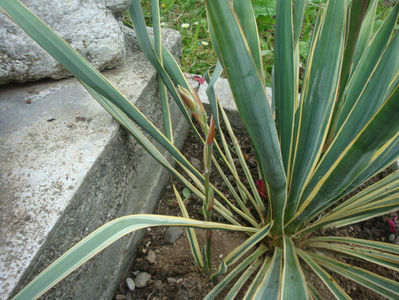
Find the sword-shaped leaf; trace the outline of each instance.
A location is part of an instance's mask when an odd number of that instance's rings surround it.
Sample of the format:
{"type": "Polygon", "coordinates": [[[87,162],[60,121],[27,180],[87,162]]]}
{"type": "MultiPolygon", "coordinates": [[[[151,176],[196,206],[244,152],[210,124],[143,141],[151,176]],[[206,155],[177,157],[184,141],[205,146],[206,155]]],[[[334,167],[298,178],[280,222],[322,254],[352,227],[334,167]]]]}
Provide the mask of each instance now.
{"type": "Polygon", "coordinates": [[[307,68],[304,80],[304,86],[299,106],[298,131],[296,135],[293,158],[293,167],[290,179],[290,190],[285,217],[286,222],[290,219],[294,213],[299,199],[303,191],[305,184],[308,180],[314,169],[322,152],[322,146],[327,136],[327,132],[333,109],[334,102],[338,91],[339,75],[340,75],[345,38],[344,34],[346,25],[347,0],[337,1],[328,1],[327,9],[323,13],[318,27],[318,31],[313,33],[315,35],[315,41],[310,52],[307,68]]]}
{"type": "Polygon", "coordinates": [[[282,228],[282,219],[286,196],[286,178],[282,161],[279,143],[270,107],[266,96],[263,78],[261,78],[258,71],[246,39],[243,33],[236,17],[227,0],[207,0],[206,3],[210,23],[214,33],[217,46],[220,52],[219,60],[221,61],[228,78],[232,92],[243,122],[246,127],[254,147],[261,169],[265,171],[263,175],[266,181],[270,198],[273,203],[273,212],[275,221],[274,230],[281,232],[282,228]]]}
{"type": "Polygon", "coordinates": [[[379,294],[384,296],[390,299],[398,299],[399,295],[399,283],[387,278],[381,276],[358,267],[353,266],[342,262],[332,258],[315,254],[310,254],[311,258],[313,258],[316,262],[322,266],[326,267],[331,270],[368,288],[375,291],[379,294]]]}
{"type": "Polygon", "coordinates": [[[281,289],[283,264],[282,249],[280,248],[274,248],[274,254],[268,267],[268,269],[262,280],[259,284],[254,294],[252,299],[258,300],[262,300],[266,299],[271,300],[279,300],[281,295],[281,289]]]}
{"type": "Polygon", "coordinates": [[[14,297],[15,300],[22,299],[35,299],[39,297],[57,283],[94,256],[108,246],[125,235],[137,230],[156,226],[193,227],[197,228],[227,230],[234,231],[253,232],[253,228],[243,227],[218,223],[200,221],[178,217],[155,215],[132,215],[119,218],[107,223],[93,232],[61,256],[42,272],[14,297]]]}
{"type": "Polygon", "coordinates": [[[305,278],[295,250],[295,246],[291,239],[287,237],[284,237],[284,264],[282,278],[281,299],[308,299],[309,295],[307,287],[305,278]]]}

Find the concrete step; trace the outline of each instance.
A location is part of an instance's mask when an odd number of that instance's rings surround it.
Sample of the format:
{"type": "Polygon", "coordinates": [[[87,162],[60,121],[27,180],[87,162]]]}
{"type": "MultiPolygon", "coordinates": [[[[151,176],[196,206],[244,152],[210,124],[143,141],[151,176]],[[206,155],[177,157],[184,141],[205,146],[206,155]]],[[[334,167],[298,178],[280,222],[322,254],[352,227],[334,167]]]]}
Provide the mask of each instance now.
{"type": "MultiPolygon", "coordinates": [[[[0,299],[7,299],[35,277],[38,273],[85,236],[108,221],[121,216],[137,213],[151,213],[169,177],[168,173],[127,134],[81,86],[75,79],[53,82],[44,82],[3,87],[0,91],[0,246],[0,299]]],[[[110,299],[128,265],[142,232],[126,236],[106,249],[72,274],[45,295],[43,299],[110,299]]],[[[156,74],[139,49],[135,36],[131,33],[126,35],[129,46],[124,65],[103,74],[107,77],[153,121],[160,126],[160,107],[158,98],[156,74]]],[[[171,105],[177,146],[181,147],[189,127],[175,105],[171,105]]],[[[163,37],[165,45],[176,55],[180,55],[181,41],[177,31],[165,30],[163,37]]]]}

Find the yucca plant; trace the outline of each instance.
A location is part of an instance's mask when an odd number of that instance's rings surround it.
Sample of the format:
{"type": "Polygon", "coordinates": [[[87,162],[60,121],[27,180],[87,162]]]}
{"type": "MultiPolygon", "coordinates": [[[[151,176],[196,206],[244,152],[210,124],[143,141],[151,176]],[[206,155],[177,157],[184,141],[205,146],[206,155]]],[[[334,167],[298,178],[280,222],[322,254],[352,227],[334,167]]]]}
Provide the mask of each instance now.
{"type": "Polygon", "coordinates": [[[314,28],[305,73],[299,94],[299,41],[306,0],[277,0],[276,38],[274,50],[273,97],[271,106],[267,97],[257,28],[250,0],[205,0],[211,38],[219,60],[211,76],[209,71],[204,75],[209,84],[207,92],[212,106],[212,118],[208,116],[197,96],[190,88],[173,56],[160,43],[159,0],[152,0],[154,37],[148,36],[139,0],[132,0],[129,10],[138,39],[144,53],[159,73],[165,135],[160,132],[134,105],[78,54],[17,0],[1,0],[0,7],[37,42],[67,68],[108,112],[117,120],[165,167],[203,202],[204,221],[191,219],[176,189],[176,195],[183,217],[148,215],[131,215],[114,220],[95,231],[58,259],[39,275],[14,298],[21,299],[38,297],[102,249],[124,235],[141,228],[156,226],[185,226],[196,265],[210,273],[211,233],[201,249],[194,228],[242,231],[249,235],[247,241],[227,255],[211,278],[219,281],[204,298],[213,300],[225,286],[235,281],[225,298],[232,299],[246,286],[240,297],[246,299],[322,299],[310,278],[311,272],[337,299],[351,299],[328,272],[334,272],[391,299],[399,299],[399,283],[359,267],[352,266],[346,261],[360,261],[385,267],[397,272],[399,268],[399,245],[342,236],[318,236],[318,229],[341,227],[395,211],[399,206],[399,170],[350,197],[346,196],[361,184],[394,162],[399,156],[399,54],[399,34],[395,31],[399,10],[399,5],[395,6],[373,37],[372,33],[377,0],[329,0],[321,11],[314,28]],[[213,86],[223,70],[228,78],[235,102],[256,154],[260,179],[252,177],[227,116],[217,98],[213,86]],[[197,170],[174,146],[168,104],[167,91],[178,105],[197,136],[204,145],[204,170],[197,170]],[[180,174],[151,143],[142,132],[148,133],[168,151],[184,172],[180,174]],[[219,173],[233,196],[230,200],[210,182],[211,167],[219,173]],[[241,180],[227,142],[230,138],[247,181],[241,180]],[[227,224],[211,222],[214,215],[219,215],[227,224]],[[230,174],[224,174],[220,164],[225,164],[230,174]],[[192,112],[197,124],[193,123],[187,108],[192,112]]]}

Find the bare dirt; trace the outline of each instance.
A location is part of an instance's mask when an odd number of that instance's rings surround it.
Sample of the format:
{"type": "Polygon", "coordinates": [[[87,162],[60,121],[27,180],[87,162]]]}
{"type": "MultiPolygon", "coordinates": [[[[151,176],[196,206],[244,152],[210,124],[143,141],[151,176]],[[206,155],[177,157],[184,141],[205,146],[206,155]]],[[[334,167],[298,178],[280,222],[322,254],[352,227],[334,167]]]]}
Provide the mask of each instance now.
{"type": "MultiPolygon", "coordinates": [[[[202,299],[212,288],[214,284],[205,273],[197,268],[192,257],[187,239],[184,233],[175,243],[169,243],[165,237],[166,228],[153,228],[146,232],[145,236],[137,251],[137,255],[115,294],[115,300],[143,299],[162,300],[173,299],[178,300],[191,299],[202,299]],[[150,274],[151,278],[146,287],[130,291],[126,283],[126,277],[134,279],[138,272],[146,272],[150,274]],[[152,250],[155,254],[155,262],[150,263],[148,259],[148,252],[152,250]]],[[[326,230],[318,232],[319,235],[329,235],[350,236],[372,240],[389,242],[388,239],[390,232],[384,216],[334,230],[326,230]]],[[[246,234],[215,231],[212,238],[212,264],[214,271],[224,257],[247,238],[246,234]]],[[[181,193],[183,186],[172,178],[164,196],[160,201],[156,213],[167,215],[181,216],[179,208],[172,189],[172,184],[175,184],[181,193]]],[[[386,299],[367,289],[334,273],[333,278],[340,284],[353,299],[386,299]]],[[[202,148],[193,136],[189,136],[183,148],[183,154],[192,159],[193,165],[198,164],[202,156],[202,148]]],[[[346,262],[367,269],[394,280],[399,281],[399,274],[391,270],[365,262],[343,259],[346,262]]],[[[245,133],[238,131],[236,133],[245,154],[252,172],[257,175],[256,164],[249,140],[245,133]]],[[[191,218],[202,220],[200,200],[191,196],[185,202],[191,218]]],[[[309,270],[305,270],[310,281],[317,287],[324,299],[334,299],[324,286],[309,270]]],[[[217,187],[228,194],[221,179],[216,177],[211,179],[217,187]]],[[[359,190],[387,175],[388,170],[378,175],[369,182],[362,186],[359,190]]],[[[204,241],[205,231],[197,230],[200,245],[204,241]]],[[[223,300],[223,295],[217,298],[223,300]]],[[[216,219],[214,221],[224,221],[216,219]]]]}

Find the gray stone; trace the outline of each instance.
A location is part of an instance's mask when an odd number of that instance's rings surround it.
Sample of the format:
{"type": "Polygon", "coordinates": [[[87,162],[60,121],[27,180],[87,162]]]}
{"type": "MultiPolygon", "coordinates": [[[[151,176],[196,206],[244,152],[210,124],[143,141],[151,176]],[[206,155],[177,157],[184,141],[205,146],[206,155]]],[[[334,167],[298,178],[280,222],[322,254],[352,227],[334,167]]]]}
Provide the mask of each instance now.
{"type": "Polygon", "coordinates": [[[184,232],[182,228],[178,227],[170,227],[166,230],[166,234],[165,235],[168,242],[173,243],[180,237],[183,233],[184,232]]]}
{"type": "Polygon", "coordinates": [[[391,233],[389,236],[389,240],[390,242],[394,242],[396,237],[394,233],[391,233]]]}
{"type": "Polygon", "coordinates": [[[169,278],[168,276],[167,281],[169,284],[173,284],[177,283],[177,282],[176,278],[170,277],[169,278]]]}
{"type": "Polygon", "coordinates": [[[128,288],[130,291],[134,291],[135,289],[135,283],[133,279],[129,277],[126,278],[126,283],[128,288]]]}
{"type": "Polygon", "coordinates": [[[174,299],[177,300],[188,300],[188,295],[187,291],[186,291],[182,289],[180,289],[176,294],[174,299]]]}
{"type": "Polygon", "coordinates": [[[151,275],[145,272],[140,272],[137,276],[135,280],[135,284],[137,288],[142,288],[146,286],[151,278],[151,275]]]}
{"type": "MultiPolygon", "coordinates": [[[[111,118],[108,114],[75,79],[66,79],[56,82],[45,82],[0,88],[0,288],[0,299],[7,299],[23,287],[54,260],[90,233],[108,221],[124,215],[152,212],[170,177],[169,173],[111,118]]],[[[110,299],[128,267],[144,231],[140,231],[125,236],[108,247],[70,275],[45,295],[41,299],[110,299]]],[[[126,44],[129,45],[125,65],[103,73],[114,85],[158,126],[162,126],[156,73],[139,50],[133,31],[126,36],[126,44]]],[[[188,130],[187,123],[178,111],[177,105],[171,105],[171,111],[176,140],[174,145],[181,147],[188,130]]],[[[163,37],[166,46],[176,55],[180,50],[179,33],[167,29],[163,37]]]]}
{"type": "MultiPolygon", "coordinates": [[[[122,62],[125,54],[125,45],[121,22],[117,20],[128,5],[129,0],[71,0],[67,1],[61,0],[23,0],[24,4],[36,14],[76,50],[100,70],[108,69],[115,67],[122,62]]],[[[71,75],[64,68],[42,49],[4,14],[0,11],[0,54],[0,84],[5,84],[9,82],[20,82],[33,81],[46,78],[60,79],[71,75]]]]}
{"type": "Polygon", "coordinates": [[[149,250],[147,256],[145,257],[147,261],[151,264],[154,264],[156,261],[156,256],[154,251],[153,250],[149,250]]]}

